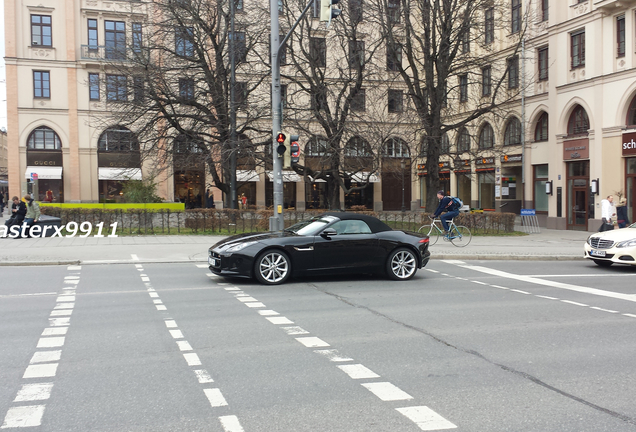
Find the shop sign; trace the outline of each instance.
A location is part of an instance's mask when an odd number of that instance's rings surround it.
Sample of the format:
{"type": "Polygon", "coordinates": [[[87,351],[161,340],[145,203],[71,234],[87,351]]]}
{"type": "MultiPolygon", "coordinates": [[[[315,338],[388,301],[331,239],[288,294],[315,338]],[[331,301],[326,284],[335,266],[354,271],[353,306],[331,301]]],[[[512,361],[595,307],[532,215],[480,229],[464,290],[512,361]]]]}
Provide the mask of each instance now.
{"type": "Polygon", "coordinates": [[[622,156],[629,156],[636,155],[636,133],[632,132],[632,133],[623,134],[622,145],[622,156]]]}
{"type": "Polygon", "coordinates": [[[580,139],[567,141],[564,141],[563,146],[564,156],[564,160],[589,159],[589,138],[580,139]]]}
{"type": "Polygon", "coordinates": [[[446,161],[444,162],[440,162],[438,165],[440,169],[449,169],[450,167],[450,162],[446,161]]]}
{"type": "Polygon", "coordinates": [[[62,157],[62,151],[27,151],[27,166],[63,166],[62,157]]]}
{"type": "Polygon", "coordinates": [[[476,165],[481,165],[494,164],[494,157],[489,157],[487,158],[480,158],[475,160],[476,165]]]}
{"type": "Polygon", "coordinates": [[[98,152],[98,166],[101,167],[124,168],[140,168],[140,152],[98,152]]]}
{"type": "Polygon", "coordinates": [[[518,154],[514,155],[502,155],[499,160],[503,163],[520,162],[522,161],[522,156],[521,154],[518,154]]]}

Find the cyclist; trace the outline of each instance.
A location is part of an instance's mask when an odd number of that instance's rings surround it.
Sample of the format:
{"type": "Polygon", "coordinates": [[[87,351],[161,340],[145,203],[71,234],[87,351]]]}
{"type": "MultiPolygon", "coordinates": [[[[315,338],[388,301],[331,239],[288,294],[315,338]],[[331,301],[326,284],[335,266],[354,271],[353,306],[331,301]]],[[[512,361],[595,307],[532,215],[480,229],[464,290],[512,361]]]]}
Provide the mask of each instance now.
{"type": "Polygon", "coordinates": [[[449,229],[448,221],[459,215],[459,208],[456,207],[451,196],[445,196],[445,192],[441,190],[437,192],[437,197],[440,201],[438,207],[435,212],[431,216],[432,218],[436,218],[439,216],[444,229],[444,235],[448,238],[450,234],[449,229]],[[447,212],[444,215],[440,216],[443,212],[447,212]]]}

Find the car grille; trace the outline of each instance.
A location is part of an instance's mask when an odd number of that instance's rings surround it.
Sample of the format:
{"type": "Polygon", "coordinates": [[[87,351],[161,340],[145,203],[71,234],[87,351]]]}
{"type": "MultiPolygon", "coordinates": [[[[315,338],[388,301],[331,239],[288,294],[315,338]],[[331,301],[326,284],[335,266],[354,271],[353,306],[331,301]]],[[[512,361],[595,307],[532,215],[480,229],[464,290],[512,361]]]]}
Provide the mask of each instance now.
{"type": "Polygon", "coordinates": [[[598,238],[594,237],[590,239],[590,246],[591,246],[596,249],[609,249],[613,247],[615,242],[614,241],[600,238],[598,238]]]}

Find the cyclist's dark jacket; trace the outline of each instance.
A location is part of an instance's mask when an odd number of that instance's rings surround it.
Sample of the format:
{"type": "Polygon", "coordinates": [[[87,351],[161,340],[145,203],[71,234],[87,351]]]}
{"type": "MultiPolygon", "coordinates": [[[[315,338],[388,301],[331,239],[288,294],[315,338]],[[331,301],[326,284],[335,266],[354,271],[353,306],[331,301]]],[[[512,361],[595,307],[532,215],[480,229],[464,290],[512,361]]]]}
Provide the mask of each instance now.
{"type": "Polygon", "coordinates": [[[442,213],[446,211],[446,212],[454,210],[452,207],[452,198],[449,196],[445,196],[445,197],[441,199],[437,209],[436,210],[433,216],[436,217],[440,215],[442,213]]]}

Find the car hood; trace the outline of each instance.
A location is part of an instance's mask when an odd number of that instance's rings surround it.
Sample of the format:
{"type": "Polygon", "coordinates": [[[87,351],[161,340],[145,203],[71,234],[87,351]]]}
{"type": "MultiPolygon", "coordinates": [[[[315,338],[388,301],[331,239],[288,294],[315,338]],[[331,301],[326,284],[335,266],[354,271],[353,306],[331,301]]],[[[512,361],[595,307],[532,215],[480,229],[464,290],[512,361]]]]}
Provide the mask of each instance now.
{"type": "Polygon", "coordinates": [[[258,232],[256,233],[249,233],[239,234],[229,237],[218,242],[209,248],[212,249],[222,249],[231,245],[244,242],[263,241],[270,239],[288,237],[296,235],[289,232],[277,233],[279,232],[258,232]]]}
{"type": "Polygon", "coordinates": [[[597,233],[592,235],[593,237],[615,241],[627,240],[632,238],[636,238],[636,228],[621,228],[623,229],[618,229],[602,232],[597,233]]]}

